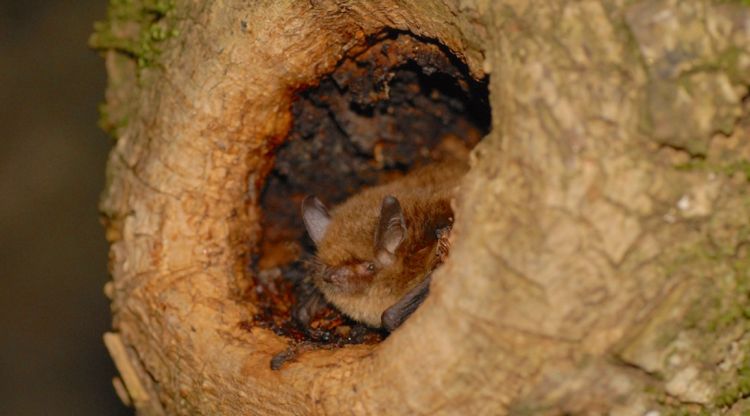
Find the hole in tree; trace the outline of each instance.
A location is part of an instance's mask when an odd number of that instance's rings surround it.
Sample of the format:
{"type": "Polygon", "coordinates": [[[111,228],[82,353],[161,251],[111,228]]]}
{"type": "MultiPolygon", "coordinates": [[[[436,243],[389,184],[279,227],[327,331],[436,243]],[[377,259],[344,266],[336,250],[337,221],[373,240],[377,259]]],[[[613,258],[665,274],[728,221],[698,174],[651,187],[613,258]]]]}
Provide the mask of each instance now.
{"type": "Polygon", "coordinates": [[[263,208],[263,241],[259,255],[254,264],[256,280],[249,295],[260,311],[251,325],[259,325],[297,341],[310,341],[337,346],[352,343],[375,343],[383,338],[384,332],[367,328],[347,318],[331,307],[325,309],[312,320],[309,331],[303,331],[290,316],[296,298],[294,284],[306,275],[300,259],[314,253],[314,246],[306,235],[300,212],[301,200],[308,195],[315,195],[332,208],[365,187],[376,185],[401,176],[411,168],[447,158],[457,149],[474,147],[489,130],[491,123],[486,79],[474,80],[465,65],[440,44],[403,33],[389,32],[373,38],[343,59],[334,72],[320,80],[320,84],[297,92],[291,110],[294,120],[287,139],[276,151],[274,168],[267,178],[261,203],[263,208]]]}

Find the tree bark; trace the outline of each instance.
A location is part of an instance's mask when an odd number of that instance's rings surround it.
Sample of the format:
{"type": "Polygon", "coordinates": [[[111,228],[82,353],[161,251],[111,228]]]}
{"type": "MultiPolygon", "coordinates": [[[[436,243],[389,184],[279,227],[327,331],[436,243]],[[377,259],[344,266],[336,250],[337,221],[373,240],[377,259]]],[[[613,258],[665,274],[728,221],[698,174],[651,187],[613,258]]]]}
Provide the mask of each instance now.
{"type": "Polygon", "coordinates": [[[113,280],[105,290],[112,300],[113,332],[105,337],[122,377],[118,392],[142,414],[595,414],[643,415],[650,411],[740,414],[750,408],[750,266],[750,98],[750,7],[731,1],[543,2],[472,0],[380,1],[287,1],[174,3],[134,2],[129,14],[114,9],[91,40],[104,53],[110,79],[102,124],[118,138],[108,163],[108,181],[101,205],[109,242],[113,280]],[[314,85],[348,53],[385,29],[406,32],[441,43],[466,64],[472,77],[490,76],[491,131],[472,153],[472,166],[457,197],[452,254],[434,276],[430,297],[403,326],[381,343],[307,352],[277,373],[268,368],[271,359],[287,342],[267,329],[241,327],[256,311],[240,297],[248,284],[247,265],[258,248],[261,210],[259,197],[276,148],[289,133],[293,92],[314,85]]]}

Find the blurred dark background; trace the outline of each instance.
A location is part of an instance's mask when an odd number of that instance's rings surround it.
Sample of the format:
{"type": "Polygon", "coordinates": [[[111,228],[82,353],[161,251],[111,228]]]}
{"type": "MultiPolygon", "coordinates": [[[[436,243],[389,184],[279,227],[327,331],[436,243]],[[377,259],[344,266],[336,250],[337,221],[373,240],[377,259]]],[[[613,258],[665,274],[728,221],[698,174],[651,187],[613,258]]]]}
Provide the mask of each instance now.
{"type": "Polygon", "coordinates": [[[106,77],[102,59],[86,45],[93,22],[105,16],[107,1],[82,0],[70,2],[4,0],[0,5],[0,415],[124,415],[133,413],[118,402],[110,381],[116,373],[100,338],[110,325],[109,306],[102,289],[108,278],[106,263],[107,247],[98,221],[97,202],[103,186],[105,160],[113,141],[97,128],[97,105],[102,101],[106,77]]]}

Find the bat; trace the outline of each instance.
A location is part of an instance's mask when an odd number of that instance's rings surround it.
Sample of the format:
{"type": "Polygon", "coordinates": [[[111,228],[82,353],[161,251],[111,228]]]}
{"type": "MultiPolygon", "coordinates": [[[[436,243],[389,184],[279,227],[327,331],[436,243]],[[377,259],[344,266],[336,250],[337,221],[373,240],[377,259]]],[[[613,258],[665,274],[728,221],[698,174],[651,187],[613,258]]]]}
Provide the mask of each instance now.
{"type": "Polygon", "coordinates": [[[312,310],[321,304],[321,297],[353,319],[372,327],[393,331],[421,304],[428,294],[433,270],[443,262],[449,251],[448,239],[453,221],[451,202],[460,180],[469,167],[462,161],[451,161],[426,166],[389,183],[363,190],[329,211],[316,196],[307,196],[302,203],[301,212],[307,232],[316,247],[316,256],[309,263],[309,281],[318,293],[302,300],[294,316],[302,322],[308,321],[313,314],[312,310]]]}

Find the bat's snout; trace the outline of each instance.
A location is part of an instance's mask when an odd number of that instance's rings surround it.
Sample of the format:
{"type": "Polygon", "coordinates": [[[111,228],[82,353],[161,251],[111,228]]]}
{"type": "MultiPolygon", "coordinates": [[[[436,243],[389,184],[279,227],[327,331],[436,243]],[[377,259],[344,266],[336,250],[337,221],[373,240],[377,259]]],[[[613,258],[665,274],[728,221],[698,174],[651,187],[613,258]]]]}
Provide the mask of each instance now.
{"type": "Polygon", "coordinates": [[[345,284],[350,280],[353,275],[353,271],[348,267],[340,267],[335,269],[323,276],[323,280],[327,283],[334,285],[341,285],[345,284]]]}

